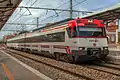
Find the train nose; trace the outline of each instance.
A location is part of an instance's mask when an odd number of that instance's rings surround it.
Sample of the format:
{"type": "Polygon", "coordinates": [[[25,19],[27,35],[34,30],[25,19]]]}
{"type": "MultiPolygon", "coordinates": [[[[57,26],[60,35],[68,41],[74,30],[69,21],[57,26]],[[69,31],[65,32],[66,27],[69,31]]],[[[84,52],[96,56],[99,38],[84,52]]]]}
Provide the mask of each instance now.
{"type": "Polygon", "coordinates": [[[100,58],[101,51],[100,48],[88,48],[87,51],[87,55],[94,57],[100,58]]]}
{"type": "Polygon", "coordinates": [[[92,54],[92,56],[94,56],[98,58],[100,58],[100,52],[98,51],[93,51],[92,54]]]}

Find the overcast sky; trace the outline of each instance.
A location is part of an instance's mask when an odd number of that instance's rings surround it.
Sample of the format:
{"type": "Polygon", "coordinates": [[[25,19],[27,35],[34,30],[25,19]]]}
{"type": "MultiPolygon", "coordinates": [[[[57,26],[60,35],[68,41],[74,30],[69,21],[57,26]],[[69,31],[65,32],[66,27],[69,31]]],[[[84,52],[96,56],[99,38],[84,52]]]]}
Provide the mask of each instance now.
{"type": "MultiPolygon", "coordinates": [[[[38,10],[30,9],[23,9],[17,8],[19,9],[16,9],[12,16],[9,18],[8,23],[17,23],[32,24],[36,24],[37,21],[37,17],[39,17],[39,24],[42,24],[38,27],[40,27],[47,23],[58,21],[69,17],[69,13],[68,12],[64,12],[56,11],[58,14],[58,16],[55,12],[55,11],[46,10],[42,10],[36,9],[38,10]],[[50,16],[52,17],[49,17],[50,16]]],[[[106,8],[108,8],[120,2],[120,0],[73,0],[73,8],[74,10],[95,11],[100,10],[106,8]]],[[[69,9],[69,0],[22,0],[21,4],[18,6],[26,6],[39,7],[54,8],[65,9],[69,9]]],[[[22,29],[21,25],[11,25],[8,24],[4,25],[4,26],[2,30],[22,30],[22,29]]],[[[1,37],[0,38],[2,38],[2,36],[8,34],[13,33],[10,31],[1,31],[0,33],[1,37]]],[[[36,28],[36,25],[35,26],[31,25],[32,26],[28,25],[30,26],[26,25],[28,26],[24,26],[26,30],[31,30],[36,28]]],[[[73,17],[77,17],[79,13],[75,13],[74,12],[73,17]]],[[[81,13],[79,15],[80,16],[86,15],[81,13]]]]}

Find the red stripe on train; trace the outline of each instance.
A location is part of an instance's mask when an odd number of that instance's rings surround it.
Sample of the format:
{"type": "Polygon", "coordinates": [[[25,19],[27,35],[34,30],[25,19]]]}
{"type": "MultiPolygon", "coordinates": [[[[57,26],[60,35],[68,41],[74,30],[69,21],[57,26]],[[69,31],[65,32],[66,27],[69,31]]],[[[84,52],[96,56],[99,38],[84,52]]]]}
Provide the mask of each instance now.
{"type": "Polygon", "coordinates": [[[58,29],[66,27],[67,26],[58,26],[60,27],[51,28],[47,30],[42,30],[40,31],[45,32],[58,29]]]}
{"type": "Polygon", "coordinates": [[[47,45],[41,45],[41,47],[45,48],[49,48],[51,46],[47,45]]]}
{"type": "Polygon", "coordinates": [[[100,36],[97,37],[93,36],[77,36],[72,38],[106,38],[108,37],[100,36]]]}
{"type": "Polygon", "coordinates": [[[60,45],[55,45],[52,47],[62,49],[66,49],[66,46],[60,45]]]}
{"type": "Polygon", "coordinates": [[[69,54],[73,53],[70,51],[70,47],[68,45],[66,48],[66,52],[69,54]]]}
{"type": "Polygon", "coordinates": [[[54,45],[54,48],[65,49],[68,54],[71,54],[72,53],[69,46],[58,45],[54,45]]]}

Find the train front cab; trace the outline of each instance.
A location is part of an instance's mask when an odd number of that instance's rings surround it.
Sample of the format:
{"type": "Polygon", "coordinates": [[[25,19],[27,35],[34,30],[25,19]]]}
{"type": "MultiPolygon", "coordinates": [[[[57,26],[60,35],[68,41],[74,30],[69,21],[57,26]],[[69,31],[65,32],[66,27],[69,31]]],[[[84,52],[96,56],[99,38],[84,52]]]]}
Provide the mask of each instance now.
{"type": "Polygon", "coordinates": [[[67,42],[71,48],[71,52],[72,54],[70,55],[74,56],[76,61],[78,60],[82,61],[93,60],[97,59],[101,59],[105,58],[108,54],[109,53],[108,48],[108,43],[107,39],[104,25],[102,21],[103,20],[90,20],[90,21],[87,19],[78,19],[71,21],[67,24],[69,24],[69,28],[67,30],[69,36],[69,40],[67,42]]]}

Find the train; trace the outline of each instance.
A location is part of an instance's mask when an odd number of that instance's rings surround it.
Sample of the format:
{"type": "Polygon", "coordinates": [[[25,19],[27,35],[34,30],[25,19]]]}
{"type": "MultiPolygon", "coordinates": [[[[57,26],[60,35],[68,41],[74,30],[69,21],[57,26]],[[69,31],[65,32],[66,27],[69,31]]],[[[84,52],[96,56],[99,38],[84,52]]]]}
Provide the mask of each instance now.
{"type": "Polygon", "coordinates": [[[66,20],[59,22],[50,24],[35,30],[34,30],[31,32],[20,34],[8,39],[7,40],[7,47],[10,48],[27,51],[31,51],[36,52],[40,54],[49,55],[56,59],[57,60],[61,60],[61,59],[67,62],[87,61],[93,61],[97,59],[104,59],[109,54],[108,45],[108,39],[106,35],[106,28],[103,20],[91,19],[75,18],[77,19],[71,19],[64,21],[66,20]]]}

